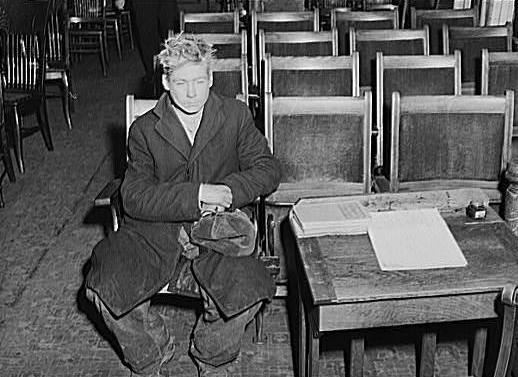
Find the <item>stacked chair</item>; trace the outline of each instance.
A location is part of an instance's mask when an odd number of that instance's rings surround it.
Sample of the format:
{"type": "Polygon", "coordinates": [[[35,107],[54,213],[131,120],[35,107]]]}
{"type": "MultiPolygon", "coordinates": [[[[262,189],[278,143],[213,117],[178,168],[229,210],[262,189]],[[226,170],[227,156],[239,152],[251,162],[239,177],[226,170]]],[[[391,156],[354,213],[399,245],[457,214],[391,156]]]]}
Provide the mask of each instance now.
{"type": "MultiPolygon", "coordinates": [[[[47,48],[46,52],[47,60],[47,65],[45,75],[45,87],[48,88],[55,84],[59,86],[65,120],[69,129],[72,129],[72,122],[70,114],[73,108],[73,101],[76,97],[72,89],[72,80],[70,68],[70,62],[68,26],[67,17],[68,19],[67,1],[55,1],[49,13],[47,29],[47,48]]],[[[51,97],[48,93],[46,97],[51,97]]]]}
{"type": "Polygon", "coordinates": [[[69,34],[70,52],[73,57],[78,57],[83,54],[98,54],[100,60],[103,76],[107,75],[108,54],[107,31],[106,0],[72,0],[71,7],[69,7],[69,15],[68,22],[69,34]]]}
{"type": "Polygon", "coordinates": [[[53,150],[53,146],[48,119],[44,82],[46,74],[46,32],[49,12],[52,2],[33,0],[24,0],[12,4],[10,10],[10,28],[8,32],[2,32],[1,38],[2,52],[2,70],[4,74],[4,104],[9,133],[12,137],[16,159],[20,173],[25,173],[25,167],[23,155],[23,139],[36,132],[41,132],[45,145],[49,151],[53,150]],[[25,127],[23,120],[25,115],[35,114],[38,121],[35,127],[25,127]]]}

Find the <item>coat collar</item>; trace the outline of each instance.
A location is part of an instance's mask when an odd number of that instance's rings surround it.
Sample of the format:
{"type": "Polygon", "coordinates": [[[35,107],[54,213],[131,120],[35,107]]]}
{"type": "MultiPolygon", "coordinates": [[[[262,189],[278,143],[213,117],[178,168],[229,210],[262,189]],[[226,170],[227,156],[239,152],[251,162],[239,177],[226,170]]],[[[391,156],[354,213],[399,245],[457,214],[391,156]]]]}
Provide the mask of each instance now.
{"type": "Polygon", "coordinates": [[[168,93],[164,93],[158,101],[153,111],[157,115],[159,119],[155,125],[155,130],[187,159],[191,163],[201,152],[207,144],[216,134],[223,125],[222,102],[218,96],[211,92],[204,108],[201,122],[195,138],[194,145],[191,145],[180,121],[177,116],[170,102],[168,93]]]}

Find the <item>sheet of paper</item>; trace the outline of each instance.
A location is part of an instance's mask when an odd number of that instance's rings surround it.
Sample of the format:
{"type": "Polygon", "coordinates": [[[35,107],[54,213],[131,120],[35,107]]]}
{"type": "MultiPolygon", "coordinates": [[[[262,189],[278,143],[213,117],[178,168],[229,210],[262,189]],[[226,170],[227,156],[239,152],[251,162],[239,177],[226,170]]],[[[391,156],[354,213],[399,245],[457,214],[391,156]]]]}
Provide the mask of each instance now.
{"type": "Polygon", "coordinates": [[[371,222],[369,230],[369,236],[380,266],[381,270],[401,270],[424,269],[467,266],[467,262],[463,254],[444,220],[437,209],[418,209],[414,210],[407,210],[380,212],[371,213],[371,222]]]}

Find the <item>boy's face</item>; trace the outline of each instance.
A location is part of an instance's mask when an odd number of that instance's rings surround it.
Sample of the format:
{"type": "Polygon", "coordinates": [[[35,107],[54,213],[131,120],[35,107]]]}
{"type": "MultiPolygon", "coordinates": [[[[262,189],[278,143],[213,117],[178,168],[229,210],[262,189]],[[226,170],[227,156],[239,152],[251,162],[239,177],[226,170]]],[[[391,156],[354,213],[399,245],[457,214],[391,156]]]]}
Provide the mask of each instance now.
{"type": "Polygon", "coordinates": [[[190,114],[199,112],[205,104],[209,95],[209,90],[212,85],[212,75],[209,71],[208,63],[204,62],[199,63],[189,62],[175,70],[168,75],[163,75],[162,79],[164,88],[169,91],[172,99],[178,108],[184,112],[190,114]]]}

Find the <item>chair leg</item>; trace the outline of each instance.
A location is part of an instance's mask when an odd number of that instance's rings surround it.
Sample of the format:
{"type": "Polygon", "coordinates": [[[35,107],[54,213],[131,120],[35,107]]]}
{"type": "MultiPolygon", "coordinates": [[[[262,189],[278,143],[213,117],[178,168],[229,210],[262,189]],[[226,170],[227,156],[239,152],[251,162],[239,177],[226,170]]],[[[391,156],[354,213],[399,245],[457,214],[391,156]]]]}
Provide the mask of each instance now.
{"type": "Polygon", "coordinates": [[[24,175],[25,171],[23,157],[23,149],[21,131],[22,125],[22,121],[16,104],[13,108],[14,120],[13,141],[14,145],[14,149],[15,155],[20,173],[24,175]]]}
{"type": "Polygon", "coordinates": [[[5,206],[5,204],[3,196],[3,191],[2,182],[0,179],[0,208],[4,208],[5,206]]]}
{"type": "Polygon", "coordinates": [[[77,95],[74,91],[74,88],[72,78],[69,70],[68,68],[65,72],[65,74],[67,79],[69,90],[68,88],[68,92],[69,108],[71,113],[75,113],[75,100],[77,99],[77,95]]]}
{"type": "Polygon", "coordinates": [[[16,180],[12,159],[11,158],[10,149],[7,143],[7,139],[4,127],[0,128],[1,135],[0,136],[0,140],[2,140],[3,158],[5,169],[9,178],[10,182],[15,182],[16,180]]]}
{"type": "Polygon", "coordinates": [[[71,101],[69,91],[69,87],[68,78],[66,72],[62,72],[61,92],[62,102],[65,119],[67,123],[69,130],[72,130],[72,123],[70,113],[70,103],[71,101]]]}
{"type": "Polygon", "coordinates": [[[131,16],[128,14],[126,18],[127,22],[126,28],[127,27],[130,44],[130,49],[133,50],[134,50],[134,43],[132,29],[132,25],[131,16]]]}
{"type": "Polygon", "coordinates": [[[53,151],[53,144],[49,125],[47,107],[46,98],[43,98],[39,111],[37,113],[38,121],[41,133],[45,143],[46,147],[49,151],[53,151]],[[42,115],[41,110],[43,113],[42,115]]]}
{"type": "Polygon", "coordinates": [[[118,19],[116,21],[114,24],[114,32],[119,60],[122,60],[122,51],[121,34],[120,36],[121,30],[118,19]]]}
{"type": "Polygon", "coordinates": [[[106,61],[106,54],[102,35],[100,35],[99,38],[99,51],[101,63],[103,74],[103,76],[107,76],[106,61]]]}

